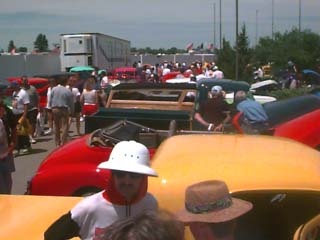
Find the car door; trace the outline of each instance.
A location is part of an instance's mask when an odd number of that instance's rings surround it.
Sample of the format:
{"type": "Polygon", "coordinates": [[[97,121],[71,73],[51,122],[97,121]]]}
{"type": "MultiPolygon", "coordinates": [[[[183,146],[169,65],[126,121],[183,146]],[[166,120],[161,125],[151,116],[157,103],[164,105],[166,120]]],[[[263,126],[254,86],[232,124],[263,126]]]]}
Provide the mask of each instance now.
{"type": "Polygon", "coordinates": [[[320,214],[319,214],[306,223],[300,226],[297,230],[294,235],[294,240],[319,240],[320,238],[320,214]]]}

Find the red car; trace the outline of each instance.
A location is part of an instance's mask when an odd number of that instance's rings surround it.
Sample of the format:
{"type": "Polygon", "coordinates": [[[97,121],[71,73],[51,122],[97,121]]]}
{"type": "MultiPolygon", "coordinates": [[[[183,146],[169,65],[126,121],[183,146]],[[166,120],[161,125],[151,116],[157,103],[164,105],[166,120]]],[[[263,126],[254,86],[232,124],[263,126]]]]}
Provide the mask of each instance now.
{"type": "MultiPolygon", "coordinates": [[[[40,107],[42,108],[46,107],[47,103],[47,92],[49,85],[49,80],[45,78],[28,78],[29,84],[34,86],[36,88],[40,98],[40,107]]],[[[19,84],[21,85],[21,78],[19,77],[11,77],[6,79],[10,82],[16,81],[19,84]]],[[[8,96],[12,96],[13,90],[10,88],[8,88],[6,95],[8,96]]]]}
{"type": "MultiPolygon", "coordinates": [[[[319,150],[320,150],[320,97],[311,94],[309,95],[301,96],[279,101],[270,102],[263,105],[269,118],[270,128],[266,130],[266,133],[275,136],[290,138],[303,143],[319,150]]],[[[234,125],[239,132],[244,133],[240,126],[241,118],[241,114],[238,113],[233,120],[234,125]]]]}
{"type": "Polygon", "coordinates": [[[137,72],[137,69],[133,67],[120,67],[122,68],[118,68],[114,69],[113,73],[111,77],[108,78],[112,79],[116,79],[121,81],[119,82],[128,83],[134,82],[138,82],[141,80],[140,77],[137,72]]]}
{"type": "Polygon", "coordinates": [[[167,136],[167,132],[159,132],[152,129],[125,121],[121,121],[110,127],[103,129],[99,129],[90,134],[74,140],[55,150],[43,161],[39,167],[37,172],[28,185],[27,194],[37,195],[76,196],[83,196],[100,191],[105,188],[107,182],[110,176],[110,171],[97,169],[98,164],[108,159],[114,145],[118,142],[122,140],[138,139],[148,147],[152,157],[160,142],[160,138],[165,139],[167,136]]]}

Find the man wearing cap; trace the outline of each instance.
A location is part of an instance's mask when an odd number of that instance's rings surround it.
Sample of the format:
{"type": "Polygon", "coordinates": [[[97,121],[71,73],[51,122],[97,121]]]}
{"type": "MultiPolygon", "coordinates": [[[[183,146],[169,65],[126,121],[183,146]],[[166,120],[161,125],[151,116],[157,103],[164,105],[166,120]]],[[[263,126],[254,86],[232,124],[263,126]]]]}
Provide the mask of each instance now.
{"type": "Polygon", "coordinates": [[[250,202],[231,197],[227,186],[224,181],[216,180],[210,180],[197,183],[187,187],[185,194],[185,208],[182,210],[176,213],[177,218],[186,225],[188,225],[193,235],[196,240],[234,240],[235,220],[252,209],[252,205],[250,202]]]}
{"type": "Polygon", "coordinates": [[[224,100],[223,94],[222,87],[217,85],[212,87],[211,91],[208,94],[208,99],[200,103],[198,107],[196,108],[196,112],[194,118],[201,124],[203,128],[209,131],[224,131],[224,125],[231,120],[230,112],[228,103],[224,100]]]}
{"type": "Polygon", "coordinates": [[[157,174],[150,166],[150,158],[148,149],[143,145],[134,141],[122,141],[115,145],[110,155],[109,160],[98,165],[98,169],[107,169],[111,170],[111,176],[107,182],[107,185],[105,190],[84,199],[80,202],[69,212],[60,218],[48,228],[44,235],[45,240],[68,239],[77,236],[83,239],[95,239],[103,230],[114,222],[118,220],[124,219],[130,216],[134,216],[144,211],[155,210],[159,207],[156,200],[149,192],[147,194],[148,176],[157,176],[157,174]]]}

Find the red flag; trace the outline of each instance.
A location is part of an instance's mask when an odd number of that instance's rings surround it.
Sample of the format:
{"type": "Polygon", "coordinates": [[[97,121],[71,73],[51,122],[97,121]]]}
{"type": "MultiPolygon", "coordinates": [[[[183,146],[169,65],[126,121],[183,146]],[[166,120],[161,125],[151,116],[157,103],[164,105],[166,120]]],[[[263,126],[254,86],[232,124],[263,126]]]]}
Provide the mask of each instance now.
{"type": "Polygon", "coordinates": [[[186,48],[187,50],[191,50],[193,47],[193,43],[191,43],[187,45],[186,48]]]}

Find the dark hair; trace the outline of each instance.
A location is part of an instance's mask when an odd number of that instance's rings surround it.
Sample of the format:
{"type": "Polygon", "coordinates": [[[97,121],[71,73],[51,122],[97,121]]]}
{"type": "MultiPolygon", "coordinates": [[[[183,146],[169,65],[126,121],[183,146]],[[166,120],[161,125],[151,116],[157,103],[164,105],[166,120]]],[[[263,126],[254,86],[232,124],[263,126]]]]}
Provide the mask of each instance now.
{"type": "Polygon", "coordinates": [[[183,224],[176,219],[173,214],[163,210],[158,211],[146,211],[136,216],[130,217],[126,219],[118,221],[106,228],[101,239],[108,240],[121,240],[125,239],[140,240],[184,240],[184,228],[183,224]]]}

